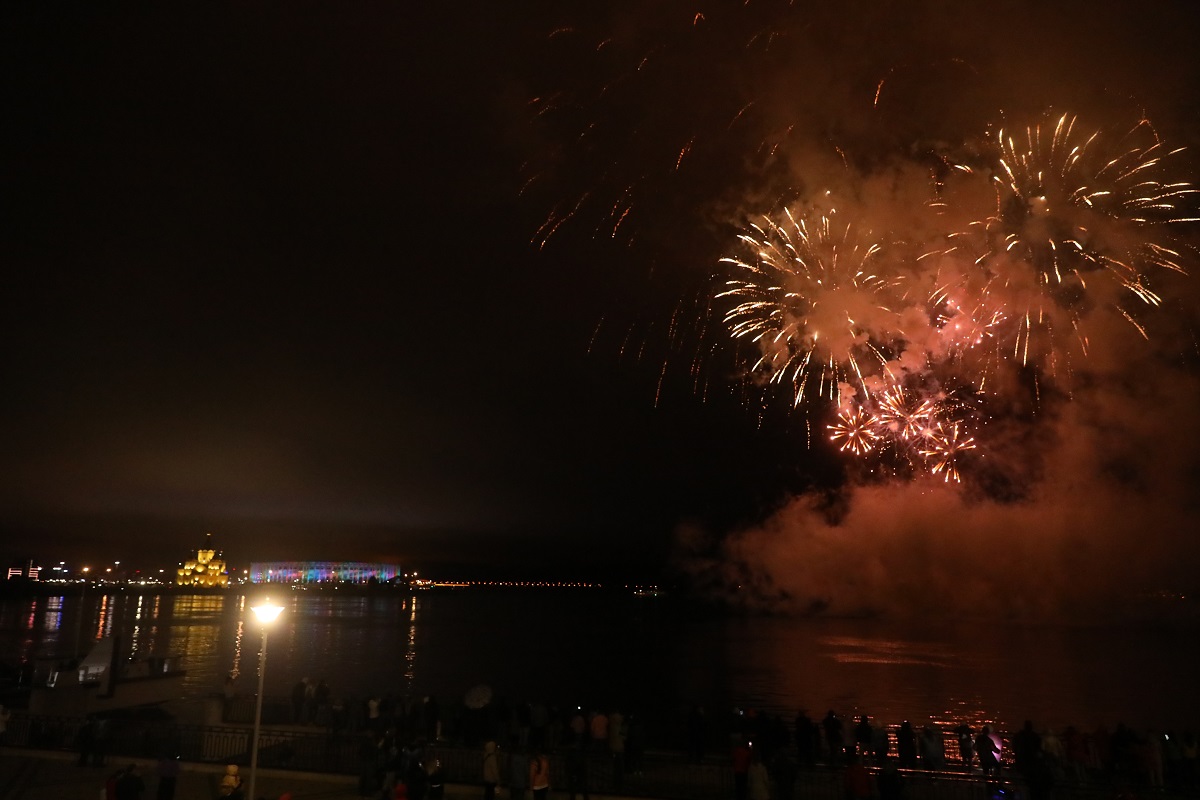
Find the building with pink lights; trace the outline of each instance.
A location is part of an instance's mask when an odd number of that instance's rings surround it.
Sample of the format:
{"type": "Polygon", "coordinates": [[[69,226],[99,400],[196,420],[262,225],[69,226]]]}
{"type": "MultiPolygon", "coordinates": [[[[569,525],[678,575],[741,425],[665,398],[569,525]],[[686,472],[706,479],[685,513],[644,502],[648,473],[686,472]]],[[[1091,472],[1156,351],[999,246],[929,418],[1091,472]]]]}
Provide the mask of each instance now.
{"type": "Polygon", "coordinates": [[[252,584],[273,583],[298,584],[319,583],[367,583],[373,579],[379,582],[387,582],[403,575],[400,564],[373,563],[347,561],[335,562],[282,561],[278,562],[252,562],[249,572],[249,579],[252,584]]]}

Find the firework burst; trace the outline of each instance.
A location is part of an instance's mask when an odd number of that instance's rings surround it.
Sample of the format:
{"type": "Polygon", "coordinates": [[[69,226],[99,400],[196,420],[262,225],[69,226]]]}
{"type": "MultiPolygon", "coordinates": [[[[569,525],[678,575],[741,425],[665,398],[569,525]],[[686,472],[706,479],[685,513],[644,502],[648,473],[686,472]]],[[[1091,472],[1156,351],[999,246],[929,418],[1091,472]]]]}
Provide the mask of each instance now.
{"type": "Polygon", "coordinates": [[[963,453],[976,449],[975,439],[965,433],[961,424],[956,422],[939,425],[923,438],[919,451],[920,455],[927,460],[930,474],[941,477],[947,482],[961,482],[959,467],[959,458],[963,453]]]}
{"type": "Polygon", "coordinates": [[[787,209],[779,223],[767,217],[738,237],[749,256],[720,259],[735,269],[737,276],[727,280],[717,297],[735,301],[723,318],[733,338],[754,343],[757,356],[748,373],[764,377],[771,383],[790,385],[796,405],[811,394],[838,402],[845,384],[867,393],[867,376],[887,370],[890,349],[899,335],[898,318],[893,308],[895,280],[884,276],[879,260],[880,244],[836,218],[836,213],[797,218],[787,209]]]}
{"type": "Polygon", "coordinates": [[[1161,301],[1151,282],[1157,270],[1184,272],[1182,249],[1174,243],[1172,228],[1180,223],[1197,221],[1185,208],[1196,192],[1190,185],[1167,178],[1170,159],[1181,151],[1167,149],[1144,119],[1122,136],[1111,136],[1102,131],[1084,132],[1074,116],[1064,115],[1016,133],[1000,128],[993,137],[994,163],[991,170],[996,196],[995,210],[964,234],[951,236],[977,253],[971,270],[941,292],[964,297],[954,320],[968,319],[967,329],[988,328],[1010,349],[1010,356],[1025,365],[1038,353],[1048,357],[1065,335],[1075,339],[1086,354],[1087,339],[1081,328],[1085,317],[1096,311],[1112,311],[1137,325],[1127,301],[1156,305],[1161,301]]]}
{"type": "Polygon", "coordinates": [[[857,456],[862,456],[872,453],[881,437],[878,431],[877,420],[868,412],[859,407],[852,407],[842,411],[833,423],[828,426],[830,438],[842,452],[849,452],[857,456]]]}
{"type": "Polygon", "coordinates": [[[905,442],[913,442],[929,434],[936,424],[939,406],[934,400],[921,398],[898,387],[891,387],[878,395],[876,417],[879,427],[893,439],[905,442]]]}

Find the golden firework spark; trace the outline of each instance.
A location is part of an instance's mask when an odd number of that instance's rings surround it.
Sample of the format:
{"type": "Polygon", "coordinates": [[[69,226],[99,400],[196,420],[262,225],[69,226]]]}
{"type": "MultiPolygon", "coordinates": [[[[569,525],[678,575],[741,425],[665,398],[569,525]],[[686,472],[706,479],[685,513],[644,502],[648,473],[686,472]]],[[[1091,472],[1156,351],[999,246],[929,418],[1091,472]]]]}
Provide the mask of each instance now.
{"type": "Polygon", "coordinates": [[[859,406],[842,410],[835,422],[827,426],[830,432],[830,439],[838,445],[840,450],[860,456],[865,455],[873,451],[880,437],[876,429],[876,421],[874,417],[859,406]]]}
{"type": "Polygon", "coordinates": [[[924,438],[919,449],[919,454],[928,460],[930,474],[943,477],[946,482],[962,482],[958,467],[958,457],[962,453],[976,448],[975,439],[965,434],[958,422],[939,425],[924,438]]]}
{"type": "Polygon", "coordinates": [[[770,382],[791,385],[796,405],[810,393],[839,401],[842,383],[866,389],[865,376],[887,370],[888,357],[882,350],[899,331],[889,291],[897,282],[884,276],[877,258],[882,245],[836,219],[836,212],[797,218],[787,209],[779,223],[767,217],[738,237],[749,256],[720,259],[738,272],[716,296],[737,301],[723,316],[732,338],[750,341],[756,346],[756,359],[749,370],[752,375],[765,375],[770,382]]]}
{"type": "Polygon", "coordinates": [[[975,287],[970,319],[999,322],[1001,316],[1011,322],[1007,338],[1011,358],[1028,364],[1036,335],[1079,337],[1079,321],[1092,306],[1113,307],[1121,317],[1134,321],[1125,304],[1128,297],[1155,306],[1162,300],[1150,283],[1156,269],[1184,272],[1182,249],[1174,244],[1172,226],[1198,220],[1187,208],[1197,190],[1167,177],[1169,162],[1180,150],[1167,150],[1145,119],[1119,137],[1100,131],[1083,132],[1074,116],[1064,114],[1015,134],[1000,128],[993,137],[996,157],[992,178],[996,191],[995,210],[963,236],[979,254],[974,263],[980,270],[965,281],[975,287]]]}

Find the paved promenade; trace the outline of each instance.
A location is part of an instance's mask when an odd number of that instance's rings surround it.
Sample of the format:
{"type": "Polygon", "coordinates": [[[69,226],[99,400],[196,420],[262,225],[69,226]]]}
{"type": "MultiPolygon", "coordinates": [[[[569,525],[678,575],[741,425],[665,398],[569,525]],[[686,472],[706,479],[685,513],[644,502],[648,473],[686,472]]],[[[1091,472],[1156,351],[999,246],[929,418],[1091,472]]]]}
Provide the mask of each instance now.
{"type": "MultiPolygon", "coordinates": [[[[108,776],[122,765],[137,763],[146,785],[145,800],[155,799],[158,782],[154,762],[141,759],[112,759],[106,767],[79,767],[73,753],[0,747],[0,800],[97,800],[108,776]]],[[[290,791],[294,800],[360,800],[354,777],[264,769],[259,769],[255,794],[273,800],[290,791]]],[[[175,800],[214,800],[223,768],[215,765],[185,763],[177,780],[175,800]]],[[[483,794],[477,787],[447,786],[447,800],[475,800],[483,794]]]]}
{"type": "MultiPolygon", "coordinates": [[[[146,785],[144,800],[155,800],[158,782],[154,762],[143,759],[112,759],[106,767],[79,767],[75,753],[0,747],[0,800],[98,800],[107,777],[122,766],[136,763],[146,785]]],[[[276,800],[287,791],[294,800],[362,800],[357,790],[357,779],[352,776],[311,773],[259,768],[256,782],[256,794],[268,800],[276,800]]],[[[224,771],[222,766],[184,762],[176,784],[175,800],[216,800],[219,781],[224,771]]],[[[448,783],[445,788],[445,800],[482,800],[482,786],[448,783]]],[[[626,800],[592,792],[591,800],[626,800]]],[[[248,778],[248,769],[242,767],[243,778],[248,778]]]]}

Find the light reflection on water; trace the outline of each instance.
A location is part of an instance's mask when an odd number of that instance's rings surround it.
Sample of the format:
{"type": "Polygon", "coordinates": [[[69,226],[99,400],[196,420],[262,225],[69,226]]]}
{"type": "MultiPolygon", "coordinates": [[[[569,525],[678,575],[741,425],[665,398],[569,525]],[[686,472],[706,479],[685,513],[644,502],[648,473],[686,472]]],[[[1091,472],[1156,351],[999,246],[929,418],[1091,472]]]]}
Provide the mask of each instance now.
{"type": "MultiPolygon", "coordinates": [[[[1027,717],[1054,728],[1126,722],[1136,727],[1195,726],[1200,693],[1191,668],[1200,658],[1200,637],[1172,629],[910,623],[862,620],[761,618],[687,613],[669,602],[594,592],[509,589],[405,596],[299,592],[280,598],[286,610],[270,632],[267,694],[285,697],[300,678],[327,679],[335,694],[362,700],[370,691],[417,699],[428,694],[451,700],[481,682],[508,698],[679,710],[698,702],[717,712],[737,705],[791,717],[803,707],[816,719],[833,708],[846,720],[863,714],[889,725],[908,718],[915,726],[992,723],[1012,731],[1027,717]]],[[[132,653],[184,654],[188,672],[183,691],[192,699],[220,693],[225,676],[232,674],[240,692],[253,692],[263,631],[241,595],[104,595],[90,592],[85,596],[10,599],[0,604],[0,658],[6,662],[72,651],[80,634],[85,645],[117,630],[132,653]]]]}

